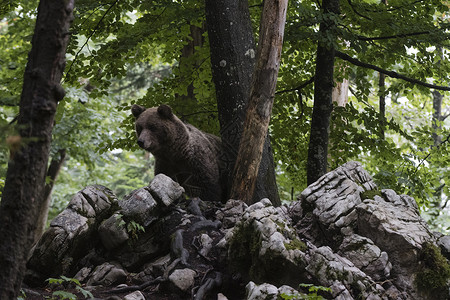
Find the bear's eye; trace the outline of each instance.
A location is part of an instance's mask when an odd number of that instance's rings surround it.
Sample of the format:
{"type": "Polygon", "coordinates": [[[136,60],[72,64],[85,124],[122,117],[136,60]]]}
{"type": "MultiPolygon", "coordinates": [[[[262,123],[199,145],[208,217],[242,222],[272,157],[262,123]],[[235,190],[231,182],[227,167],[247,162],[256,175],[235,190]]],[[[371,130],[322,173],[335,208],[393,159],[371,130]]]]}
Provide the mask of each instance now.
{"type": "Polygon", "coordinates": [[[151,131],[157,131],[157,126],[156,126],[152,124],[150,124],[149,126],[148,124],[148,129],[151,131]]]}

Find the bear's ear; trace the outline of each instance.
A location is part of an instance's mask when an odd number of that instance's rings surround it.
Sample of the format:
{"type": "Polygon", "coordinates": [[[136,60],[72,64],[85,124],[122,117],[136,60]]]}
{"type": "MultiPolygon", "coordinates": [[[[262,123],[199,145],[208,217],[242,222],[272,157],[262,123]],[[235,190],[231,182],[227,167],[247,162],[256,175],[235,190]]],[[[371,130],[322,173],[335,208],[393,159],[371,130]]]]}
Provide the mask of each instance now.
{"type": "Polygon", "coordinates": [[[133,106],[132,104],[131,111],[132,113],[135,118],[138,118],[140,114],[146,110],[146,108],[142,106],[134,104],[133,106]]]}
{"type": "Polygon", "coordinates": [[[170,106],[162,104],[162,105],[159,106],[157,110],[158,114],[162,116],[163,118],[170,119],[173,117],[173,114],[170,106]]]}

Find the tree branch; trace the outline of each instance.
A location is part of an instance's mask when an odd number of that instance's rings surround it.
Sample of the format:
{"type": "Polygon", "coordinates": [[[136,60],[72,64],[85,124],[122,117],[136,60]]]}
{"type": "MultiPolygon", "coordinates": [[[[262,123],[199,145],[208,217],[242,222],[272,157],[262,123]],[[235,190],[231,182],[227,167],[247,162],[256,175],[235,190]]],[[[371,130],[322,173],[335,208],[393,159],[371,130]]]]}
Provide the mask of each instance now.
{"type": "Polygon", "coordinates": [[[389,36],[370,37],[361,36],[357,36],[357,39],[363,41],[383,40],[390,39],[398,38],[402,38],[412,36],[422,35],[432,33],[429,31],[424,31],[422,32],[417,32],[400,34],[389,36]]]}
{"type": "Polygon", "coordinates": [[[351,0],[347,0],[347,1],[354,13],[363,18],[370,20],[372,20],[371,18],[364,15],[358,12],[354,6],[351,0]]]}
{"type": "Polygon", "coordinates": [[[282,91],[278,91],[274,94],[280,94],[293,91],[298,91],[302,89],[308,85],[314,82],[315,76],[314,74],[310,79],[302,83],[297,87],[289,89],[281,90],[282,91]]]}
{"type": "MultiPolygon", "coordinates": [[[[430,151],[420,162],[416,168],[414,174],[417,172],[419,167],[431,156],[432,152],[430,151]]],[[[450,138],[450,134],[448,135],[447,135],[446,139],[442,141],[439,145],[435,146],[431,146],[431,150],[436,147],[438,148],[442,146],[444,144],[448,142],[449,142],[450,138]]]]}
{"type": "Polygon", "coordinates": [[[431,84],[415,79],[408,77],[393,71],[386,70],[374,65],[362,62],[340,51],[336,51],[336,56],[353,64],[357,66],[374,70],[386,75],[392,78],[396,78],[401,79],[408,82],[426,87],[444,91],[450,91],[450,87],[446,86],[442,86],[431,84]]]}
{"type": "Polygon", "coordinates": [[[95,27],[87,38],[84,44],[80,47],[79,51],[75,54],[75,56],[70,65],[67,71],[64,76],[65,79],[70,72],[72,67],[78,56],[82,50],[87,44],[94,34],[103,20],[116,3],[118,3],[119,0],[115,0],[106,11],[98,22],[95,27]]]}

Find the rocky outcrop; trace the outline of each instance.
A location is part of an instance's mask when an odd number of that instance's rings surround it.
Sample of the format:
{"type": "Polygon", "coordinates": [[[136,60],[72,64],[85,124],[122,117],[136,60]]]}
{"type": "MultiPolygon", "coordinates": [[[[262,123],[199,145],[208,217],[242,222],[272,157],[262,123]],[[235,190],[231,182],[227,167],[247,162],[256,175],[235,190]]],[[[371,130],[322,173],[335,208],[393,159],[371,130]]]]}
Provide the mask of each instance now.
{"type": "Polygon", "coordinates": [[[118,202],[107,188],[97,186],[89,187],[77,194],[66,209],[54,220],[37,245],[29,260],[27,282],[31,285],[39,284],[49,277],[67,276],[77,278],[91,290],[100,289],[106,294],[122,299],[149,299],[300,299],[307,294],[311,296],[319,295],[327,299],[449,299],[450,268],[447,260],[450,252],[450,237],[430,232],[420,215],[414,199],[405,195],[397,195],[393,190],[379,190],[367,172],[356,162],[350,162],[324,176],[304,190],[299,199],[287,205],[274,208],[268,198],[249,206],[239,200],[230,200],[224,204],[205,202],[197,198],[184,200],[182,188],[165,175],[157,175],[149,186],[135,191],[118,202]]]}

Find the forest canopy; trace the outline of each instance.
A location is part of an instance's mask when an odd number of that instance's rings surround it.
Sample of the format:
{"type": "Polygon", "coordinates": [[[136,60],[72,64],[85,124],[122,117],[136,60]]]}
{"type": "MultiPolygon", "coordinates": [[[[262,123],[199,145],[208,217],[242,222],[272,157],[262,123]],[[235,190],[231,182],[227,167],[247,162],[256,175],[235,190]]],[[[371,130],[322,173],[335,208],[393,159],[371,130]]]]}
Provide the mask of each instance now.
{"type": "MultiPolygon", "coordinates": [[[[334,77],[335,93],[345,100],[335,103],[331,114],[328,171],[350,160],[359,160],[375,178],[379,188],[390,188],[414,197],[434,228],[449,231],[448,202],[449,198],[449,114],[449,1],[387,0],[340,0],[340,13],[323,12],[320,1],[289,1],[281,63],[269,132],[275,157],[278,187],[282,201],[293,200],[306,186],[306,165],[312,115],[317,44],[321,43],[335,49],[334,77]],[[331,29],[321,33],[319,25],[325,21],[334,24],[331,29]]],[[[76,2],[62,84],[67,94],[58,106],[50,157],[57,157],[63,148],[68,156],[53,190],[52,215],[60,211],[74,193],[87,185],[97,183],[110,187],[120,196],[147,184],[152,174],[152,158],[137,148],[130,106],[136,103],[150,107],[164,103],[169,104],[180,118],[210,133],[220,134],[215,89],[212,77],[208,34],[205,23],[205,9],[203,1],[90,1],[80,0],[76,2]]],[[[14,129],[27,59],[37,13],[37,1],[12,1],[0,5],[0,193],[3,188],[14,129]]],[[[249,1],[253,32],[257,37],[263,1],[249,1]]]]}

